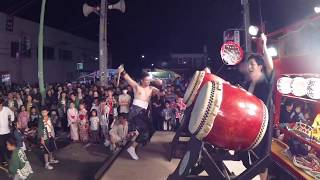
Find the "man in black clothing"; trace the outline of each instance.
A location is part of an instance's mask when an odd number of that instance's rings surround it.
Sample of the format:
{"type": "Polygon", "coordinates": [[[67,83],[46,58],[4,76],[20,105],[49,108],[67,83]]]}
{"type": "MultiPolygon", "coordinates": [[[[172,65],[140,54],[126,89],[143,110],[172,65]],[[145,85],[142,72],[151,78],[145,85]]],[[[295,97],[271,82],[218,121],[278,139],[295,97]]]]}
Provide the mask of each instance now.
{"type": "Polygon", "coordinates": [[[291,114],[293,107],[293,101],[289,100],[286,100],[284,105],[281,109],[280,116],[280,123],[294,123],[292,122],[291,121],[290,114],[291,114]]]}

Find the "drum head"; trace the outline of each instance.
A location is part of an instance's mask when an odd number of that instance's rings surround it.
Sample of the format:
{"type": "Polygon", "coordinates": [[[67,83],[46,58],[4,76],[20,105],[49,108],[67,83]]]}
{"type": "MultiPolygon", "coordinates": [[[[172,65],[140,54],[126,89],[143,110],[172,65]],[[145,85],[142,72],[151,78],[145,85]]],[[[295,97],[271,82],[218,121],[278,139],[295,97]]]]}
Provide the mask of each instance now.
{"type": "Polygon", "coordinates": [[[213,126],[215,117],[216,117],[219,111],[222,100],[222,83],[220,82],[209,82],[203,86],[200,91],[192,111],[189,124],[189,131],[193,134],[200,140],[201,140],[207,136],[210,132],[213,126]]]}
{"type": "Polygon", "coordinates": [[[181,176],[186,173],[187,167],[189,162],[190,156],[190,151],[187,151],[182,160],[179,168],[179,175],[181,176]]]}
{"type": "Polygon", "coordinates": [[[193,102],[196,95],[200,87],[202,82],[205,75],[205,72],[203,71],[196,71],[186,90],[184,97],[184,99],[183,99],[187,106],[190,106],[193,102]]]}

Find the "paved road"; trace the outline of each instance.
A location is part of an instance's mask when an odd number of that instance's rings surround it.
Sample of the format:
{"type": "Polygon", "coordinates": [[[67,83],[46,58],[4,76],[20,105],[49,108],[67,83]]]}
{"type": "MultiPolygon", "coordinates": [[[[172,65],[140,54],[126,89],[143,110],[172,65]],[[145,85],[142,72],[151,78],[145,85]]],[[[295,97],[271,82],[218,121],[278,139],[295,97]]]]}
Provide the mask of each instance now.
{"type": "MultiPolygon", "coordinates": [[[[108,158],[109,154],[106,148],[102,145],[97,145],[91,144],[88,146],[78,143],[71,143],[65,142],[58,142],[59,149],[56,153],[56,156],[60,163],[54,166],[54,170],[48,170],[44,169],[43,164],[42,156],[40,150],[36,149],[33,149],[32,152],[27,152],[27,155],[31,163],[34,173],[32,176],[31,180],[91,180],[96,172],[102,165],[104,161],[108,158]]],[[[7,180],[6,175],[3,170],[0,170],[0,180],[7,180]]]]}

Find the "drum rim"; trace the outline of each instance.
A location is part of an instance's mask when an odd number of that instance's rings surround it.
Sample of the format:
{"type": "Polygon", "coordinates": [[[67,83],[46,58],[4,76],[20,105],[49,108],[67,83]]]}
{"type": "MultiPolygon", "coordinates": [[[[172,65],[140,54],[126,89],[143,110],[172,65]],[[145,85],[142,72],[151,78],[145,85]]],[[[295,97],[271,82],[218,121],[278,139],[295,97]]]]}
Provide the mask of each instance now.
{"type": "Polygon", "coordinates": [[[246,149],[251,149],[255,148],[258,144],[260,144],[265,135],[265,133],[266,133],[269,122],[269,115],[268,110],[265,104],[260,100],[260,101],[263,106],[263,119],[260,130],[256,138],[252,144],[246,149]]]}
{"type": "Polygon", "coordinates": [[[206,73],[205,71],[196,71],[193,77],[188,86],[183,99],[187,106],[188,107],[192,104],[199,89],[202,83],[206,73]],[[194,84],[191,84],[192,80],[195,80],[194,84]]]}
{"type": "Polygon", "coordinates": [[[188,163],[190,159],[191,152],[189,151],[187,151],[182,160],[179,168],[179,175],[181,176],[185,173],[186,169],[187,169],[188,163]]]}
{"type": "Polygon", "coordinates": [[[202,88],[199,93],[199,95],[209,88],[210,88],[210,95],[208,99],[209,100],[205,100],[197,98],[196,103],[195,101],[195,106],[200,103],[205,104],[205,108],[204,112],[199,115],[202,116],[199,125],[196,129],[192,126],[195,126],[197,121],[192,121],[192,119],[198,119],[193,117],[196,115],[194,114],[198,115],[202,111],[198,110],[195,110],[195,108],[193,108],[190,118],[189,125],[189,131],[196,136],[196,138],[200,139],[201,140],[207,136],[210,132],[213,126],[215,119],[218,114],[222,102],[223,94],[222,82],[208,81],[202,88]]]}

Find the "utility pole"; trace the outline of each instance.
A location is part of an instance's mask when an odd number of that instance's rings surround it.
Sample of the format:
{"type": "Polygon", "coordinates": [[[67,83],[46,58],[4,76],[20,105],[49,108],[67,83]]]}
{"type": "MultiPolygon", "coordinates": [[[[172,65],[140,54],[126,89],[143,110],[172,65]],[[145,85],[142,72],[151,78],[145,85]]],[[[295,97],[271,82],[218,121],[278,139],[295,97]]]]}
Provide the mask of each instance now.
{"type": "Polygon", "coordinates": [[[250,11],[249,0],[241,0],[241,3],[243,7],[243,18],[244,22],[245,36],[245,49],[246,53],[248,53],[252,52],[251,39],[251,37],[249,33],[250,21],[250,11]]]}
{"type": "Polygon", "coordinates": [[[107,17],[108,5],[108,1],[106,0],[101,0],[100,12],[100,16],[99,41],[99,62],[100,80],[101,86],[107,86],[107,79],[108,73],[107,75],[108,53],[107,34],[107,17]]]}
{"type": "Polygon", "coordinates": [[[42,98],[42,106],[44,103],[45,95],[46,95],[45,91],[44,82],[43,65],[43,40],[44,18],[45,12],[46,0],[42,0],[41,10],[40,19],[39,29],[38,44],[38,75],[39,87],[42,98]]]}

